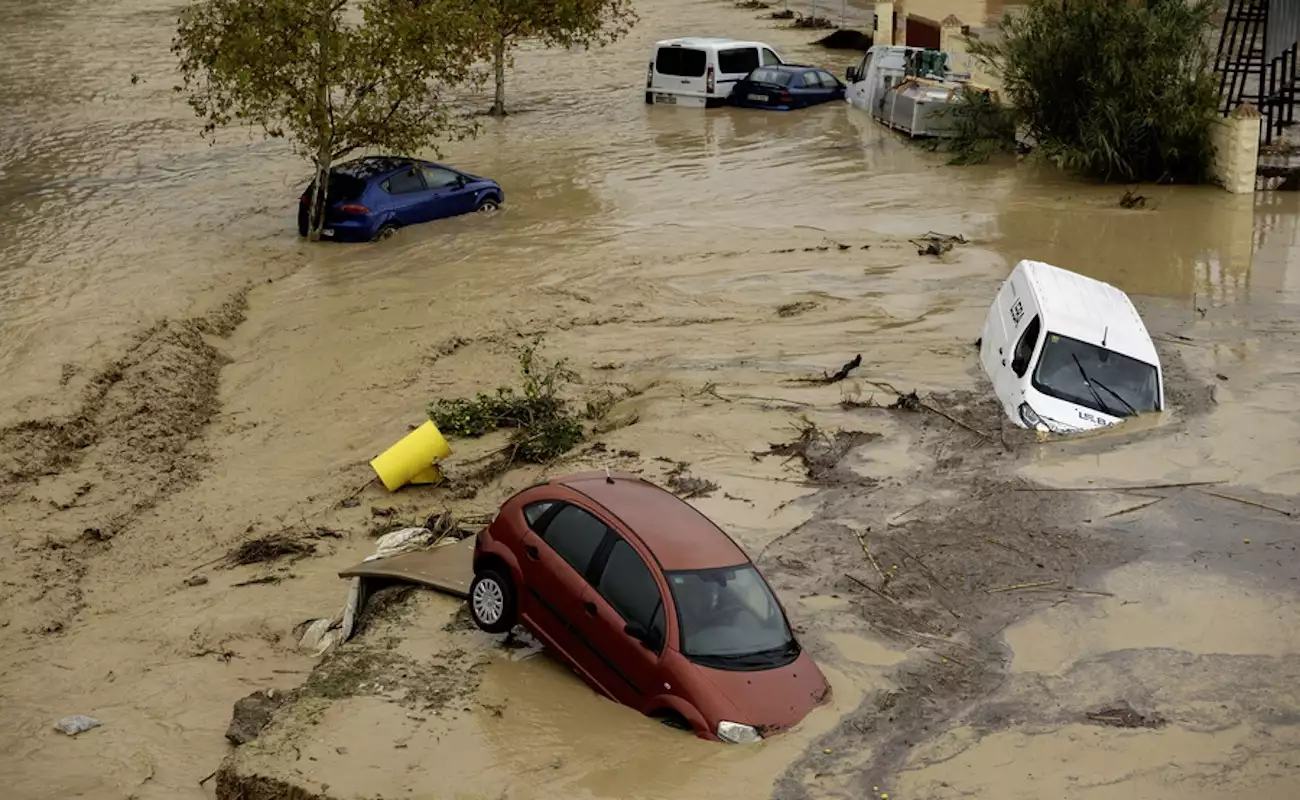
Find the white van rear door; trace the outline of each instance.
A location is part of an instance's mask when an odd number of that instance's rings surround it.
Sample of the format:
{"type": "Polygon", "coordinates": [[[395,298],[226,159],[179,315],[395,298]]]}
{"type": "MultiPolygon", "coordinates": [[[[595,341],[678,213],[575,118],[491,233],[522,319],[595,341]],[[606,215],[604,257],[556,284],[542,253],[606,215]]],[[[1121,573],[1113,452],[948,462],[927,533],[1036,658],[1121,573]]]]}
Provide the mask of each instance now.
{"type": "Polygon", "coordinates": [[[652,84],[656,102],[673,102],[659,95],[671,96],[678,94],[701,96],[705,94],[705,77],[709,54],[704,50],[676,45],[665,45],[658,48],[655,57],[655,67],[652,84]]]}

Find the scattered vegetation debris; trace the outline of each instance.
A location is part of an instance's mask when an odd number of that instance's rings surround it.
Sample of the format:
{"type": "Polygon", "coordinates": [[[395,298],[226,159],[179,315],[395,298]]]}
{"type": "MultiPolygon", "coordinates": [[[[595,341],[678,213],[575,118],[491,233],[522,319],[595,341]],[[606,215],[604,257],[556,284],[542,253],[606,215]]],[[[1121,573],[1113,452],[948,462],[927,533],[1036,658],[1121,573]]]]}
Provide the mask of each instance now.
{"type": "Polygon", "coordinates": [[[397,509],[392,507],[377,507],[371,506],[370,511],[372,517],[383,518],[390,518],[397,513],[397,509]]]}
{"type": "Polygon", "coordinates": [[[675,462],[672,468],[665,477],[665,484],[673,493],[684,499],[689,499],[697,497],[707,497],[720,487],[717,483],[709,480],[693,476],[689,474],[690,463],[684,462],[675,462]]]}
{"type": "Polygon", "coordinates": [[[796,426],[798,436],[789,443],[771,443],[767,452],[755,456],[773,455],[784,456],[787,460],[799,458],[809,480],[820,481],[826,479],[835,469],[841,460],[853,447],[862,442],[879,437],[879,435],[860,431],[848,431],[838,430],[827,433],[805,417],[801,417],[796,426]]]}
{"type": "Polygon", "coordinates": [[[736,8],[746,10],[761,10],[770,8],[770,4],[759,0],[742,0],[734,5],[736,8]]]}
{"type": "Polygon", "coordinates": [[[820,307],[819,302],[808,300],[801,300],[783,304],[777,307],[776,312],[779,317],[786,318],[797,316],[820,307]]]}
{"type": "Polygon", "coordinates": [[[774,11],[770,14],[770,18],[774,20],[793,20],[796,16],[796,12],[789,9],[785,9],[780,11],[774,11]]]}
{"type": "Polygon", "coordinates": [[[1143,195],[1135,194],[1135,190],[1127,190],[1119,200],[1119,204],[1121,208],[1130,209],[1144,208],[1146,204],[1147,198],[1143,195]]]}
{"type": "Polygon", "coordinates": [[[285,557],[303,557],[315,554],[315,545],[285,532],[280,532],[245,541],[229,553],[226,559],[228,566],[238,566],[269,562],[285,557]]]}
{"type": "Polygon", "coordinates": [[[925,255],[940,256],[952,250],[955,244],[968,244],[967,240],[961,235],[949,235],[932,232],[928,232],[924,235],[910,241],[918,246],[918,255],[925,255]]]}
{"type": "Polygon", "coordinates": [[[888,407],[893,410],[900,410],[912,412],[919,412],[923,406],[917,392],[914,390],[909,393],[899,395],[894,402],[888,407]]]}
{"type": "Polygon", "coordinates": [[[358,507],[360,504],[360,500],[354,497],[344,498],[340,503],[340,507],[348,509],[358,507]]]}
{"type": "Polygon", "coordinates": [[[854,30],[841,28],[813,43],[828,49],[851,50],[857,52],[862,52],[873,46],[874,42],[872,35],[854,30]]]}
{"type": "Polygon", "coordinates": [[[270,722],[275,712],[285,701],[291,697],[291,693],[280,692],[270,689],[253,692],[237,701],[233,708],[231,721],[225,734],[227,739],[235,745],[239,746],[255,740],[270,722]]]}
{"type": "Polygon", "coordinates": [[[796,17],[794,20],[792,27],[799,29],[832,29],[837,26],[827,18],[815,16],[806,16],[795,12],[796,17]]]}
{"type": "Polygon", "coordinates": [[[537,337],[517,351],[521,384],[519,392],[509,387],[499,387],[494,394],[479,393],[474,399],[437,399],[428,407],[429,417],[442,432],[454,436],[477,437],[499,429],[512,429],[510,443],[502,459],[494,459],[487,472],[491,475],[498,474],[516,460],[540,464],[546,463],[568,452],[586,437],[582,419],[571,411],[561,392],[579,379],[563,360],[547,363],[537,353],[542,338],[537,337]]]}
{"type": "Polygon", "coordinates": [[[1088,712],[1085,717],[1092,722],[1113,727],[1130,728],[1144,728],[1153,729],[1163,727],[1167,722],[1164,717],[1158,714],[1143,715],[1133,709],[1127,701],[1121,701],[1095,712],[1088,712]]]}
{"type": "Polygon", "coordinates": [[[195,587],[205,585],[210,581],[206,576],[200,575],[192,575],[183,582],[186,587],[195,587]]]}

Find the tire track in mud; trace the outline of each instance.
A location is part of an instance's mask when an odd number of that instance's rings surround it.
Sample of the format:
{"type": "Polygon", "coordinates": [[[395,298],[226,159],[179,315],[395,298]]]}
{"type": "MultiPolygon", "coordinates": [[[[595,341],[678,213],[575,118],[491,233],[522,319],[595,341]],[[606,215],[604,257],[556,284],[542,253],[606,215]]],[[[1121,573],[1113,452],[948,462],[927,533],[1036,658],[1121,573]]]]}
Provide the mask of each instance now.
{"type": "Polygon", "coordinates": [[[220,371],[229,359],[208,339],[228,337],[246,317],[248,286],[205,315],[186,319],[164,319],[140,332],[124,354],[88,380],[76,411],[67,417],[24,421],[0,430],[0,520],[17,535],[6,544],[12,549],[6,561],[6,591],[0,602],[28,633],[55,634],[78,615],[84,605],[80,583],[91,559],[111,546],[111,541],[165,496],[199,479],[208,458],[193,442],[220,410],[219,389],[220,371]]]}

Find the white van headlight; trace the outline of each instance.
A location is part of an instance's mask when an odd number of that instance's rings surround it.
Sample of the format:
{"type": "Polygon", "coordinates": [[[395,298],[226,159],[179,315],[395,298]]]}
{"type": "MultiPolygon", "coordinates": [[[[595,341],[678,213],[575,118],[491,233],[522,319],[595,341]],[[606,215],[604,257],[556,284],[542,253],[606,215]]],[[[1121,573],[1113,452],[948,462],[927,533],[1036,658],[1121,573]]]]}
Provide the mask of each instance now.
{"type": "Polygon", "coordinates": [[[1022,402],[1018,410],[1021,419],[1029,429],[1043,430],[1050,430],[1043,420],[1026,402],[1022,402]]]}
{"type": "Polygon", "coordinates": [[[747,725],[724,720],[719,722],[716,733],[719,739],[730,743],[741,744],[748,744],[758,742],[762,738],[754,727],[747,725]]]}

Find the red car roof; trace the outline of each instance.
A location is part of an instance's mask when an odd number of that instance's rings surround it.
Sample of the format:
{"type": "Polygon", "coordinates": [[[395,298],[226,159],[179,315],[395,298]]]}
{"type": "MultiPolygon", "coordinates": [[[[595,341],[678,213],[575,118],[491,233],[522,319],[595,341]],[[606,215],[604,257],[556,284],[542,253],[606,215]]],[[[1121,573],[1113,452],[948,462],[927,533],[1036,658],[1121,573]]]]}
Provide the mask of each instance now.
{"type": "Polygon", "coordinates": [[[636,476],[619,473],[610,473],[611,483],[605,472],[590,472],[553,479],[550,483],[563,485],[590,498],[622,521],[625,527],[638,536],[666,571],[708,569],[749,563],[749,556],[715,524],[692,506],[669,492],[636,476]]]}

